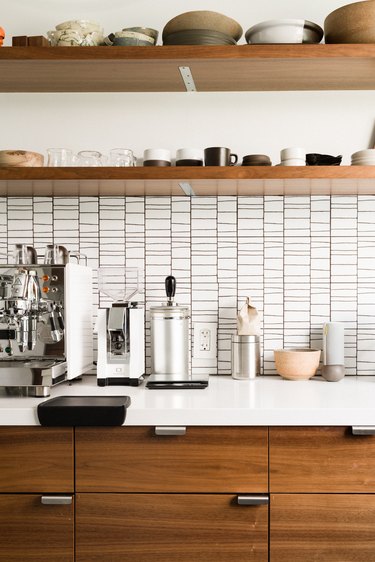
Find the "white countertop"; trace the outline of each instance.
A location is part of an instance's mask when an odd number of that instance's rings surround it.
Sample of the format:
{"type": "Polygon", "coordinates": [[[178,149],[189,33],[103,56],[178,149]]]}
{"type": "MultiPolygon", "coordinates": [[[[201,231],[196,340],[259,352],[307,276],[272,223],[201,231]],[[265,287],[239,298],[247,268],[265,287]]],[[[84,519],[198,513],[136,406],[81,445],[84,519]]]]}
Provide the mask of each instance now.
{"type": "Polygon", "coordinates": [[[37,414],[37,405],[41,402],[60,395],[130,395],[131,405],[128,410],[125,425],[139,425],[234,426],[238,425],[249,426],[285,425],[290,426],[327,426],[375,425],[375,377],[346,377],[338,383],[329,383],[318,377],[308,381],[287,381],[277,377],[260,377],[251,381],[238,381],[226,376],[210,376],[208,388],[196,390],[187,389],[173,390],[149,390],[143,385],[139,387],[97,387],[95,377],[86,376],[82,381],[75,381],[70,385],[63,383],[53,388],[48,399],[9,397],[0,397],[0,425],[39,425],[37,414]]]}

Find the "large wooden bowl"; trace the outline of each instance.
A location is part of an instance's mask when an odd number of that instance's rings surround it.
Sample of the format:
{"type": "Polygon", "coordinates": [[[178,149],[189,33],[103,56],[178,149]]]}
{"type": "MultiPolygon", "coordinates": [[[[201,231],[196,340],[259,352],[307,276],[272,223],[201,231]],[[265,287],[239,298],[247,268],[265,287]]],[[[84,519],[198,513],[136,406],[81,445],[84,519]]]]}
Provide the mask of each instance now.
{"type": "Polygon", "coordinates": [[[44,155],[34,152],[27,151],[21,150],[2,150],[0,153],[0,167],[43,167],[44,161],[44,155]]]}
{"type": "Polygon", "coordinates": [[[325,40],[326,43],[375,43],[375,0],[367,0],[365,1],[357,2],[346,5],[339,8],[330,13],[325,20],[324,24],[325,40]]]}
{"type": "Polygon", "coordinates": [[[321,350],[306,348],[298,348],[296,349],[282,349],[274,351],[275,365],[278,374],[285,379],[292,380],[307,380],[311,378],[315,375],[319,365],[321,350]]]}
{"type": "Polygon", "coordinates": [[[192,11],[183,13],[170,20],[165,26],[163,30],[163,40],[169,35],[176,32],[194,29],[210,30],[223,33],[238,41],[242,35],[243,31],[242,27],[235,20],[220,13],[212,11],[205,11],[192,11]]]}

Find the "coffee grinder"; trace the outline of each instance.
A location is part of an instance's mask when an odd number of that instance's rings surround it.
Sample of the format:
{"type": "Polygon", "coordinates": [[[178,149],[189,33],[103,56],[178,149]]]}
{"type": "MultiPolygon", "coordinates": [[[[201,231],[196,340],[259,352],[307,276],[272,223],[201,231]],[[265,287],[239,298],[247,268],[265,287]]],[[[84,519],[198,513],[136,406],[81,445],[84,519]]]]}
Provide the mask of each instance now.
{"type": "Polygon", "coordinates": [[[113,301],[109,308],[99,309],[97,322],[98,344],[97,379],[98,386],[117,385],[137,386],[142,382],[145,369],[144,307],[135,298],[140,292],[140,270],[136,268],[119,267],[103,267],[98,269],[98,277],[99,291],[113,301]]]}

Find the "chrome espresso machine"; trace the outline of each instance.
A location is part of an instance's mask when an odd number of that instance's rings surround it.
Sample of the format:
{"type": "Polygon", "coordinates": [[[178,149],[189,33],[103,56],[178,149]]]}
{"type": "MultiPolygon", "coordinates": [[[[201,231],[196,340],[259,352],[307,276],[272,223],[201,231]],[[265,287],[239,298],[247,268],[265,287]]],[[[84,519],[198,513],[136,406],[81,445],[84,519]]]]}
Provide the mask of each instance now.
{"type": "Polygon", "coordinates": [[[32,247],[20,244],[15,247],[15,264],[0,265],[0,388],[3,394],[26,396],[49,396],[50,387],[60,382],[78,377],[92,368],[93,360],[92,327],[92,270],[79,262],[81,256],[69,252],[62,246],[48,245],[43,263],[37,264],[38,259],[35,251],[32,247]],[[71,263],[73,256],[77,259],[77,263],[71,263]]]}

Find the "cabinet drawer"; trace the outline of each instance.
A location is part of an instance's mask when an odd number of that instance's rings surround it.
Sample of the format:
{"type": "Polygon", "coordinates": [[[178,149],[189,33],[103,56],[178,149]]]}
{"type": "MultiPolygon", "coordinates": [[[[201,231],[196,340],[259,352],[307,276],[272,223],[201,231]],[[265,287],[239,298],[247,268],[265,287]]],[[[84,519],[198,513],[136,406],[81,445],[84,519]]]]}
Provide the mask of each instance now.
{"type": "Polygon", "coordinates": [[[0,492],[70,492],[74,490],[73,433],[72,428],[18,427],[0,427],[0,492]]]}
{"type": "Polygon", "coordinates": [[[42,505],[40,495],[27,495],[19,494],[15,495],[1,494],[0,499],[0,562],[74,562],[74,511],[73,503],[69,505],[42,505]]]}
{"type": "Polygon", "coordinates": [[[258,492],[268,492],[268,428],[226,427],[215,428],[205,427],[188,427],[185,435],[155,435],[155,428],[137,427],[120,427],[118,428],[76,428],[76,490],[83,492],[133,492],[231,492],[235,493],[258,492]]]}
{"type": "Polygon", "coordinates": [[[357,493],[375,492],[375,436],[353,436],[351,428],[335,427],[309,427],[299,428],[282,427],[280,428],[270,428],[270,491],[275,492],[318,492],[357,493]]]}
{"type": "Polygon", "coordinates": [[[114,562],[216,562],[268,562],[268,506],[242,506],[237,504],[237,498],[229,495],[180,494],[78,494],[76,501],[76,562],[100,562],[104,560],[114,562]]]}
{"type": "Polygon", "coordinates": [[[375,495],[343,494],[283,494],[271,496],[270,517],[270,562],[305,562],[315,560],[321,562],[369,562],[375,560],[375,542],[374,538],[375,516],[375,495]]]}

